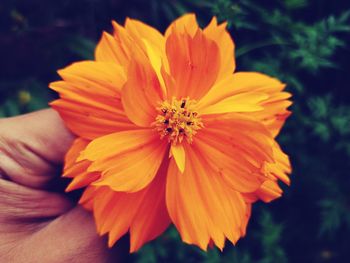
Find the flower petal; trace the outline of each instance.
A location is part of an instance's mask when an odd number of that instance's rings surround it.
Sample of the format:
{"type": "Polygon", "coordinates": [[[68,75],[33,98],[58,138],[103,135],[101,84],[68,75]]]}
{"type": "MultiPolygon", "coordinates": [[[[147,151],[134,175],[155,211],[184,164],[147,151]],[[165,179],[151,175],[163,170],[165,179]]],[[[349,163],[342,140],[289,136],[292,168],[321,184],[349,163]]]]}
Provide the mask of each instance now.
{"type": "Polygon", "coordinates": [[[151,43],[151,45],[157,47],[157,52],[164,51],[164,44],[165,40],[163,36],[155,29],[139,21],[127,18],[125,24],[125,28],[113,20],[112,23],[114,30],[113,36],[105,32],[103,34],[101,39],[96,48],[95,55],[97,61],[113,62],[124,67],[129,64],[133,56],[133,52],[135,45],[142,49],[145,53],[146,48],[143,42],[146,41],[151,43]]]}
{"type": "Polygon", "coordinates": [[[246,205],[246,212],[241,229],[242,236],[243,238],[246,234],[246,232],[249,221],[251,215],[252,205],[251,203],[246,203],[247,207],[246,205]]]}
{"type": "Polygon", "coordinates": [[[129,131],[107,135],[92,141],[81,154],[79,160],[88,160],[93,162],[88,168],[88,172],[101,172],[101,178],[92,184],[96,186],[108,186],[115,191],[136,192],[147,186],[153,179],[157,172],[165,154],[167,147],[167,142],[163,141],[159,142],[159,136],[152,130],[137,130],[133,131],[129,131]]]}
{"type": "Polygon", "coordinates": [[[269,181],[264,182],[260,189],[256,192],[257,196],[262,200],[265,202],[270,202],[275,199],[281,197],[281,196],[283,192],[276,181],[271,180],[267,180],[269,181]]]}
{"type": "Polygon", "coordinates": [[[65,191],[68,192],[85,187],[89,185],[94,182],[100,178],[101,174],[97,172],[88,172],[87,169],[88,168],[90,163],[87,161],[83,161],[74,165],[67,173],[66,177],[68,177],[68,175],[73,178],[73,179],[67,187],[65,191]]]}
{"type": "Polygon", "coordinates": [[[161,234],[168,227],[170,223],[170,218],[166,206],[165,195],[165,191],[166,175],[169,163],[166,155],[155,179],[151,184],[146,193],[143,199],[142,204],[137,210],[135,217],[130,228],[130,251],[132,252],[136,251],[146,242],[155,238],[161,234]]]}
{"type": "Polygon", "coordinates": [[[242,234],[241,228],[246,214],[246,205],[240,194],[227,186],[212,170],[190,145],[186,150],[188,164],[183,174],[177,168],[174,160],[171,160],[168,172],[166,190],[166,201],[170,217],[179,231],[184,242],[197,245],[205,251],[211,239],[222,250],[224,246],[225,236],[234,244],[242,234]]]}
{"type": "Polygon", "coordinates": [[[164,37],[159,31],[152,27],[140,21],[132,19],[127,18],[125,24],[125,28],[126,30],[133,39],[137,41],[142,41],[138,44],[143,45],[143,41],[145,40],[151,44],[151,45],[156,47],[158,52],[160,52],[164,50],[165,43],[165,39],[164,37]]]}
{"type": "Polygon", "coordinates": [[[234,49],[234,43],[229,33],[226,29],[227,24],[226,22],[218,25],[216,17],[213,18],[210,23],[203,31],[206,36],[216,42],[218,46],[220,51],[221,63],[221,67],[220,72],[217,79],[220,79],[230,75],[234,72],[235,68],[234,49]]]}
{"type": "Polygon", "coordinates": [[[135,44],[135,43],[132,38],[128,33],[125,28],[120,25],[116,22],[112,20],[112,25],[114,30],[113,35],[116,41],[118,48],[118,60],[120,64],[124,67],[130,62],[132,55],[132,50],[135,44]]]}
{"type": "Polygon", "coordinates": [[[82,106],[72,102],[63,100],[57,100],[49,104],[59,112],[60,116],[64,119],[66,126],[76,134],[77,134],[84,138],[91,140],[95,138],[119,131],[126,130],[130,130],[138,128],[137,126],[130,122],[126,116],[121,117],[116,114],[115,116],[93,108],[88,106],[82,106]],[[91,115],[90,112],[94,112],[91,115]]]}
{"type": "Polygon", "coordinates": [[[94,169],[103,171],[100,179],[92,184],[96,186],[109,186],[113,191],[131,192],[135,192],[139,191],[148,185],[154,178],[159,168],[167,148],[167,144],[164,140],[161,144],[157,141],[143,146],[142,149],[131,150],[124,154],[119,154],[106,159],[105,164],[101,165],[94,164],[94,169]]]}
{"type": "Polygon", "coordinates": [[[196,18],[195,14],[191,13],[182,16],[177,19],[170,24],[165,33],[166,38],[167,37],[175,30],[180,33],[187,33],[191,36],[193,37],[196,33],[199,28],[196,18]]]}
{"type": "Polygon", "coordinates": [[[74,178],[67,187],[65,191],[67,192],[81,188],[86,186],[98,179],[100,177],[100,173],[93,172],[93,173],[88,172],[87,169],[91,162],[84,160],[86,161],[76,162],[76,161],[81,151],[83,151],[88,144],[90,142],[81,138],[77,138],[73,143],[71,147],[66,154],[65,159],[64,172],[63,177],[74,178]]]}
{"type": "Polygon", "coordinates": [[[267,178],[265,174],[262,170],[266,162],[274,162],[272,147],[273,147],[273,140],[270,134],[263,125],[241,114],[227,114],[212,118],[203,118],[205,129],[199,131],[196,135],[194,146],[198,148],[198,151],[212,168],[218,176],[222,177],[230,187],[240,192],[251,192],[256,191],[267,178]]]}
{"type": "Polygon", "coordinates": [[[260,199],[265,202],[270,202],[275,199],[280,198],[283,192],[278,184],[278,179],[288,185],[290,184],[290,180],[288,176],[291,172],[291,167],[288,156],[283,152],[277,142],[274,142],[273,149],[273,154],[275,161],[273,162],[266,162],[264,165],[262,170],[268,178],[255,192],[244,194],[244,197],[246,201],[251,203],[255,202],[260,199]]]}
{"type": "Polygon", "coordinates": [[[277,135],[285,120],[291,113],[286,109],[291,105],[291,102],[287,100],[291,95],[287,92],[283,92],[285,85],[278,80],[260,73],[252,72],[239,72],[228,77],[215,84],[213,87],[198,103],[198,108],[205,108],[224,100],[236,96],[239,94],[251,93],[263,93],[267,95],[267,98],[257,103],[265,110],[251,113],[254,117],[262,121],[275,136],[277,135]]]}
{"type": "Polygon", "coordinates": [[[163,36],[155,29],[139,21],[127,18],[125,24],[125,28],[120,25],[113,20],[112,23],[114,30],[113,36],[105,32],[103,34],[101,39],[96,48],[95,55],[97,61],[113,62],[124,67],[131,61],[133,50],[136,45],[144,51],[147,50],[143,42],[146,41],[157,47],[157,52],[164,51],[164,44],[165,40],[163,36]]]}
{"type": "Polygon", "coordinates": [[[257,201],[257,200],[261,200],[267,203],[272,201],[280,197],[281,197],[283,191],[281,189],[278,185],[278,183],[274,180],[266,180],[256,192],[243,194],[244,199],[249,203],[253,203],[257,201]]]}
{"type": "MultiPolygon", "coordinates": [[[[89,143],[89,141],[81,138],[76,138],[78,139],[75,139],[70,148],[67,152],[65,156],[64,163],[64,168],[63,170],[65,171],[69,169],[75,164],[78,157],[81,151],[83,151],[89,143]]],[[[65,177],[72,177],[74,176],[70,176],[65,173],[62,175],[65,177]]]]}
{"type": "MultiPolygon", "coordinates": [[[[214,17],[206,28],[204,28],[203,33],[206,38],[214,41],[217,45],[219,50],[220,56],[220,71],[218,74],[217,79],[220,79],[233,73],[235,69],[234,50],[234,44],[232,39],[229,33],[226,29],[227,23],[223,23],[218,25],[216,17],[214,17]]],[[[197,23],[195,14],[186,14],[181,17],[175,20],[167,29],[165,35],[167,39],[171,34],[175,32],[178,34],[188,34],[192,38],[194,38],[199,29],[199,27],[197,23]]]]}
{"type": "Polygon", "coordinates": [[[96,187],[88,186],[84,191],[79,201],[79,204],[83,206],[86,210],[91,211],[93,210],[93,207],[94,199],[96,191],[96,187]]]}
{"type": "Polygon", "coordinates": [[[166,59],[165,52],[164,50],[160,52],[156,49],[158,48],[150,42],[146,40],[142,41],[144,42],[146,53],[151,65],[153,68],[158,78],[162,90],[166,97],[166,87],[162,74],[162,69],[167,69],[169,68],[168,63],[166,59]]]}
{"type": "Polygon", "coordinates": [[[290,179],[287,174],[289,174],[293,171],[291,171],[291,166],[290,161],[288,155],[285,154],[280,147],[277,142],[274,143],[273,152],[275,162],[270,163],[266,163],[265,167],[265,171],[268,175],[272,177],[280,180],[285,183],[285,184],[290,185],[290,179]]]}
{"type": "Polygon", "coordinates": [[[134,58],[128,68],[128,76],[127,81],[122,90],[122,101],[125,112],[129,119],[137,125],[143,127],[149,127],[155,120],[157,114],[156,109],[159,104],[164,98],[163,90],[159,82],[158,78],[149,61],[143,52],[139,48],[135,47],[134,58]]]}
{"type": "Polygon", "coordinates": [[[107,187],[88,187],[80,201],[84,206],[91,205],[93,210],[98,232],[102,235],[109,232],[109,239],[108,243],[110,247],[122,236],[130,229],[130,252],[135,252],[145,243],[159,236],[167,228],[170,223],[170,219],[165,204],[165,179],[167,164],[165,161],[159,170],[157,175],[150,185],[139,192],[131,193],[116,192],[107,187]]]}
{"type": "Polygon", "coordinates": [[[164,93],[166,92],[164,82],[161,75],[161,70],[162,62],[165,67],[167,62],[166,60],[165,51],[165,39],[163,35],[159,31],[154,28],[147,25],[137,20],[126,18],[125,28],[127,32],[133,40],[146,54],[153,68],[156,73],[164,93]]]}
{"type": "Polygon", "coordinates": [[[153,141],[157,138],[159,139],[158,135],[154,131],[150,129],[139,129],[141,130],[126,131],[110,134],[96,139],[89,143],[85,150],[81,154],[77,161],[86,160],[95,161],[102,160],[106,158],[137,149],[142,149],[143,146],[153,141]]]}
{"type": "Polygon", "coordinates": [[[84,62],[76,63],[58,72],[64,80],[51,83],[50,87],[59,93],[61,98],[51,103],[51,106],[58,111],[68,127],[76,134],[82,137],[90,140],[103,135],[117,131],[137,128],[126,116],[122,108],[120,96],[120,90],[125,81],[124,71],[118,66],[110,63],[88,61],[90,62],[84,62]]]}
{"type": "Polygon", "coordinates": [[[96,61],[108,62],[117,64],[122,65],[126,60],[124,53],[120,50],[120,45],[113,36],[105,32],[103,32],[101,39],[97,45],[95,51],[95,57],[96,61]]]}
{"type": "Polygon", "coordinates": [[[243,93],[232,96],[222,100],[216,104],[200,109],[201,114],[205,115],[206,114],[217,114],[221,113],[240,112],[253,112],[260,111],[264,109],[263,107],[259,105],[261,102],[268,98],[268,95],[264,93],[254,92],[246,92],[248,93],[243,93]]]}
{"type": "Polygon", "coordinates": [[[121,89],[124,84],[126,79],[124,69],[120,66],[113,63],[92,61],[83,61],[81,62],[77,62],[65,68],[58,71],[59,75],[63,78],[64,81],[78,87],[77,88],[82,92],[86,92],[92,94],[96,94],[116,97],[120,97],[120,93],[121,89]]]}
{"type": "MultiPolygon", "coordinates": [[[[187,32],[182,33],[175,30],[172,32],[166,40],[166,52],[169,64],[169,76],[162,76],[165,78],[173,77],[173,85],[167,87],[168,93],[168,99],[170,99],[174,96],[180,98],[189,96],[192,99],[197,100],[207,93],[208,91],[216,81],[220,68],[220,54],[217,44],[212,40],[206,37],[200,29],[198,29],[193,37],[187,32]]],[[[169,85],[170,81],[165,81],[169,85]]]]}

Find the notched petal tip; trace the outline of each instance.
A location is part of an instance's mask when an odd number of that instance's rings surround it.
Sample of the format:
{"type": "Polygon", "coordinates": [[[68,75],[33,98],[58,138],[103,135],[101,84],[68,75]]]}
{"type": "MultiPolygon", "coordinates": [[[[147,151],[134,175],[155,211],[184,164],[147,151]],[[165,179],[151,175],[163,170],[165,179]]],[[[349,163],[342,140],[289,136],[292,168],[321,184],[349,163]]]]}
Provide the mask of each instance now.
{"type": "Polygon", "coordinates": [[[177,31],[178,33],[182,33],[186,32],[193,36],[199,27],[197,23],[197,19],[195,14],[193,13],[188,13],[178,18],[170,24],[165,33],[165,37],[168,37],[173,31],[177,31]]]}

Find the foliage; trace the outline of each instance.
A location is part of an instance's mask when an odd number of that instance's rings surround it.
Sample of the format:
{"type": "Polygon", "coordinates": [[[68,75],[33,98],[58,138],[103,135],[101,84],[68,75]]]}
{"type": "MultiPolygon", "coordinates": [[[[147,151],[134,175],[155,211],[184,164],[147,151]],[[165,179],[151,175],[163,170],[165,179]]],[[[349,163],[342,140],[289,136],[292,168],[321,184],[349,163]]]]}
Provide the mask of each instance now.
{"type": "Polygon", "coordinates": [[[240,71],[260,71],[279,78],[288,84],[288,88],[294,95],[293,113],[279,139],[284,149],[290,154],[293,165],[292,186],[286,187],[284,197],[266,206],[257,204],[254,208],[247,236],[235,246],[227,245],[223,252],[213,249],[205,253],[194,247],[183,244],[174,228],[169,229],[163,236],[149,244],[129,260],[140,263],[165,262],[203,262],[207,263],[226,262],[240,263],[331,262],[347,262],[348,247],[350,243],[350,175],[350,99],[348,91],[350,80],[349,68],[350,14],[348,1],[274,0],[171,0],[167,1],[157,0],[144,1],[140,0],[118,1],[114,0],[40,1],[3,0],[0,4],[0,66],[0,116],[11,116],[43,108],[55,95],[46,88],[47,84],[57,78],[56,70],[76,60],[92,58],[94,46],[100,36],[101,31],[110,29],[110,20],[115,19],[121,22],[128,16],[140,19],[163,30],[169,22],[184,12],[195,12],[203,25],[215,14],[221,22],[227,19],[230,31],[236,42],[237,63],[240,71]]]}

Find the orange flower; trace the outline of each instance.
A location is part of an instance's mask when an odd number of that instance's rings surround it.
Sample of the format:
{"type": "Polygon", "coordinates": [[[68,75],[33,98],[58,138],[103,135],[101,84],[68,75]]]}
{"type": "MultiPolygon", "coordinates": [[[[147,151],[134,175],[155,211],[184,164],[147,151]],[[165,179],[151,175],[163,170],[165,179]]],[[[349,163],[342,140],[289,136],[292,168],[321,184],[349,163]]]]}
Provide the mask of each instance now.
{"type": "Polygon", "coordinates": [[[290,163],[274,139],[290,112],[286,109],[291,103],[288,99],[291,94],[283,92],[284,84],[277,80],[259,73],[245,72],[235,73],[234,44],[226,29],[226,23],[218,25],[215,17],[203,31],[198,27],[195,16],[189,13],[171,24],[164,35],[139,21],[127,19],[124,28],[113,21],[114,35],[104,33],[96,49],[96,60],[76,63],[58,72],[63,80],[49,86],[60,94],[60,98],[51,104],[60,114],[66,124],[78,137],[67,154],[63,176],[73,178],[66,191],[87,187],[79,203],[94,213],[98,232],[102,235],[108,233],[110,247],[129,230],[131,238],[131,252],[138,250],[144,243],[157,237],[172,223],[176,226],[184,242],[197,245],[205,251],[209,243],[223,249],[226,238],[234,243],[245,234],[252,203],[259,199],[268,202],[280,196],[282,192],[278,185],[278,179],[289,184],[290,163]]]}

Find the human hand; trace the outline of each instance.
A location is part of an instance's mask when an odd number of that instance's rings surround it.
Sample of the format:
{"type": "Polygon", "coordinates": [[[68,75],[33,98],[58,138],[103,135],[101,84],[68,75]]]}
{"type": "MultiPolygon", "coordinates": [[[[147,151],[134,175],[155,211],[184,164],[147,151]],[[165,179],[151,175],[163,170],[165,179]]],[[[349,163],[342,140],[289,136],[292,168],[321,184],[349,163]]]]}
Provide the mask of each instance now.
{"type": "Polygon", "coordinates": [[[64,262],[118,262],[116,256],[120,253],[119,249],[108,250],[105,240],[99,237],[96,232],[92,216],[68,198],[63,192],[57,190],[60,167],[66,152],[73,141],[74,137],[64,126],[58,114],[50,109],[11,118],[0,119],[0,262],[18,263],[23,262],[47,263],[64,262]]]}

